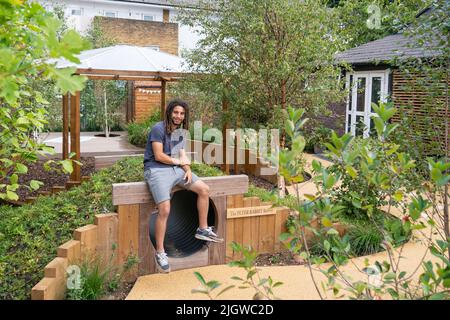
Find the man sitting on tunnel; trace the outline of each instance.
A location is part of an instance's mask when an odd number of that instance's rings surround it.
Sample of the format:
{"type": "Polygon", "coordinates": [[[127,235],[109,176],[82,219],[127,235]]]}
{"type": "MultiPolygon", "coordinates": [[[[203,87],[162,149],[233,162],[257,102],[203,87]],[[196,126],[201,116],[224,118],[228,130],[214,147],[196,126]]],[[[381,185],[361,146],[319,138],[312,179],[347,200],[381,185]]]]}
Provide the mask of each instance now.
{"type": "Polygon", "coordinates": [[[173,100],[168,103],[164,119],[153,126],[148,136],[144,158],[144,176],[154,200],[158,207],[158,214],[155,225],[156,254],[155,259],[157,269],[161,272],[170,272],[169,262],[164,247],[164,240],[170,208],[171,191],[176,184],[197,194],[197,206],[199,218],[199,226],[196,231],[195,238],[206,241],[223,242],[223,239],[219,238],[207,224],[209,201],[209,187],[190,170],[190,163],[185,151],[186,136],[182,133],[188,130],[189,110],[187,103],[180,100],[173,100]]]}

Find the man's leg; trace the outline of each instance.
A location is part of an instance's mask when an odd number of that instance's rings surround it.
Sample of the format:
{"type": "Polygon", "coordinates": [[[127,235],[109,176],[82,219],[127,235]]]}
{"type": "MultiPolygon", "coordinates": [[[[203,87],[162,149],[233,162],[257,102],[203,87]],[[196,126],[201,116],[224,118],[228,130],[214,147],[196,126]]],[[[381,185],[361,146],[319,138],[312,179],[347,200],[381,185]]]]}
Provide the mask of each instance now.
{"type": "Polygon", "coordinates": [[[199,217],[199,226],[201,229],[205,229],[208,227],[207,220],[209,208],[209,187],[203,181],[199,180],[192,184],[189,190],[194,191],[197,195],[197,206],[199,217]]]}
{"type": "Polygon", "coordinates": [[[158,204],[158,213],[155,224],[155,229],[156,251],[158,252],[164,252],[164,240],[167,224],[168,217],[170,212],[170,200],[166,200],[158,204]]]}
{"type": "Polygon", "coordinates": [[[194,192],[198,194],[197,201],[197,206],[199,217],[199,226],[194,237],[201,240],[217,242],[223,242],[223,239],[218,237],[218,235],[213,232],[212,228],[208,227],[207,220],[209,208],[209,186],[202,181],[198,180],[192,184],[189,189],[194,192]]]}

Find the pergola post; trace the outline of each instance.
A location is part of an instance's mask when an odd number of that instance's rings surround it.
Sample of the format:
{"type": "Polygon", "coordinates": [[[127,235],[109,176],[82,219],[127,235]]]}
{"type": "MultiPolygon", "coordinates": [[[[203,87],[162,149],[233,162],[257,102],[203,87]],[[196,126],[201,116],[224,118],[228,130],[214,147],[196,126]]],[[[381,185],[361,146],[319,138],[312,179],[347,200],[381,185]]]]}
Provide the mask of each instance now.
{"type": "Polygon", "coordinates": [[[166,104],[166,80],[162,79],[164,80],[161,80],[161,110],[161,120],[164,120],[166,104]]]}
{"type": "MultiPolygon", "coordinates": [[[[235,134],[234,145],[234,174],[239,174],[238,168],[239,170],[238,157],[238,148],[240,145],[241,137],[241,133],[239,134],[239,138],[237,134],[235,134]]],[[[240,125],[240,120],[238,115],[236,122],[236,126],[235,130],[238,132],[241,132],[239,131],[236,130],[239,129],[240,125]]]]}
{"type": "MultiPolygon", "coordinates": [[[[80,161],[80,104],[80,93],[78,90],[75,95],[70,95],[70,151],[75,153],[73,160],[80,161]]],[[[81,172],[79,164],[74,164],[72,173],[70,177],[70,181],[81,181],[81,172]]]]}
{"type": "MultiPolygon", "coordinates": [[[[227,160],[228,160],[227,153],[228,149],[227,148],[227,130],[229,126],[227,120],[225,120],[223,124],[222,133],[222,137],[223,137],[222,141],[223,147],[223,161],[222,170],[227,174],[231,173],[230,172],[230,165],[227,160]]],[[[222,108],[223,114],[226,114],[228,110],[228,105],[229,103],[224,92],[222,99],[222,108]]]]}
{"type": "Polygon", "coordinates": [[[62,158],[63,160],[68,159],[69,141],[68,143],[69,122],[69,95],[68,93],[64,95],[63,96],[62,106],[63,108],[62,112],[63,118],[63,122],[62,141],[62,158]]]}

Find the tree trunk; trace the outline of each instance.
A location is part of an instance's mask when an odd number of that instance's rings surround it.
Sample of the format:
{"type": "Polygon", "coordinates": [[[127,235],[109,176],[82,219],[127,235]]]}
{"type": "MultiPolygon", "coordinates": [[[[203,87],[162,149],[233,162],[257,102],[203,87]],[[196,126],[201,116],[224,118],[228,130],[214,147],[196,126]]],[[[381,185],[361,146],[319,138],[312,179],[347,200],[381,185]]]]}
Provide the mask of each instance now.
{"type": "Polygon", "coordinates": [[[105,119],[105,137],[109,138],[110,133],[108,125],[108,118],[107,107],[107,103],[106,88],[104,88],[104,107],[105,115],[104,113],[105,119]]]}
{"type": "MultiPolygon", "coordinates": [[[[277,178],[278,194],[280,198],[284,198],[286,195],[286,188],[285,181],[284,177],[279,174],[277,174],[277,178]]],[[[281,85],[281,106],[283,111],[286,110],[286,83],[283,81],[281,85]]],[[[283,120],[283,125],[281,129],[282,131],[281,136],[280,147],[281,151],[285,146],[286,134],[284,128],[284,122],[283,120]]]]}
{"type": "MultiPolygon", "coordinates": [[[[448,122],[449,116],[449,110],[448,81],[449,83],[448,74],[448,70],[446,76],[446,95],[445,118],[445,141],[444,145],[446,150],[445,151],[445,160],[447,163],[450,159],[449,151],[449,120],[448,122]]],[[[443,200],[444,208],[444,229],[446,240],[447,242],[450,238],[449,214],[448,189],[448,182],[444,188],[444,202],[443,200]]],[[[450,247],[448,247],[448,259],[450,259],[450,247]]],[[[448,68],[448,64],[446,64],[446,71],[448,68]]],[[[447,172],[448,174],[448,169],[447,172]]]]}

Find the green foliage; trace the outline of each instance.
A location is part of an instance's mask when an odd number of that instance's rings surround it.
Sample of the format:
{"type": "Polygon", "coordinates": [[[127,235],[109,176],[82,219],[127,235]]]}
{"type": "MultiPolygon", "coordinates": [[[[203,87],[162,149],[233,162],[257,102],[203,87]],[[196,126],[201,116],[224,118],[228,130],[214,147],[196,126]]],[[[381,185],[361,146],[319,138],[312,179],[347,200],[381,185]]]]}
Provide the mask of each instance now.
{"type": "Polygon", "coordinates": [[[117,44],[117,41],[112,37],[108,35],[102,27],[101,18],[94,17],[94,18],[89,28],[86,33],[86,38],[91,44],[94,49],[108,47],[117,44]]]}
{"type": "MultiPolygon", "coordinates": [[[[274,288],[282,285],[282,282],[275,282],[270,276],[267,278],[261,278],[259,271],[255,266],[255,261],[258,253],[250,247],[245,247],[233,241],[230,245],[234,252],[240,253],[243,259],[230,262],[227,265],[231,267],[236,266],[244,269],[247,273],[245,280],[237,276],[233,276],[232,279],[242,282],[239,287],[241,289],[252,288],[256,291],[253,297],[254,300],[268,299],[270,300],[277,299],[274,294],[274,288]]],[[[214,280],[206,282],[203,276],[198,272],[194,272],[194,274],[201,284],[203,289],[192,289],[191,293],[201,293],[207,295],[211,300],[216,298],[226,291],[235,287],[233,284],[220,291],[217,295],[213,296],[212,292],[221,285],[218,281],[214,280]]]]}
{"type": "Polygon", "coordinates": [[[319,126],[312,129],[310,133],[307,136],[307,145],[309,145],[309,151],[314,152],[314,147],[319,149],[325,149],[324,144],[330,142],[329,139],[332,130],[328,128],[323,125],[319,125],[319,126]]]}
{"type": "Polygon", "coordinates": [[[338,215],[337,220],[344,224],[347,231],[342,238],[337,235],[328,233],[329,230],[322,230],[317,238],[313,242],[310,249],[311,255],[322,258],[326,261],[330,258],[327,254],[327,250],[325,250],[324,243],[326,240],[332,247],[340,248],[339,251],[348,256],[355,257],[369,255],[386,250],[384,243],[385,239],[391,239],[394,246],[398,246],[408,241],[411,235],[411,230],[405,230],[404,225],[400,219],[393,217],[387,217],[385,213],[378,211],[370,218],[364,218],[356,219],[350,215],[338,215]]]}
{"type": "Polygon", "coordinates": [[[116,80],[88,80],[85,89],[82,91],[80,99],[80,104],[81,119],[84,130],[96,130],[100,128],[108,135],[110,131],[117,130],[121,130],[125,120],[121,108],[128,95],[128,86],[126,81],[116,80]]]}
{"type": "Polygon", "coordinates": [[[200,163],[193,162],[192,164],[191,162],[191,167],[192,171],[196,173],[199,177],[214,176],[223,176],[224,172],[219,169],[218,168],[207,165],[200,163]]]}
{"type": "MultiPolygon", "coordinates": [[[[33,135],[42,131],[47,122],[45,118],[46,112],[42,105],[48,104],[40,90],[35,87],[38,80],[53,81],[62,93],[70,92],[74,93],[83,88],[86,78],[74,75],[74,68],[56,69],[49,59],[63,57],[72,62],[79,62],[75,55],[88,47],[88,43],[81,38],[74,30],[67,30],[63,33],[58,32],[61,24],[52,14],[46,12],[37,2],[5,0],[0,3],[0,32],[1,36],[0,47],[0,126],[0,199],[18,200],[16,191],[20,186],[17,177],[26,173],[27,164],[34,162],[41,156],[45,156],[52,153],[52,149],[33,139],[33,135]]],[[[34,184],[28,188],[38,187],[34,184]]]]}
{"type": "Polygon", "coordinates": [[[288,195],[283,198],[278,197],[276,190],[268,191],[265,189],[257,187],[250,183],[248,190],[245,194],[246,197],[251,197],[256,196],[264,202],[272,202],[276,206],[284,206],[288,207],[292,209],[296,209],[298,203],[296,198],[292,195],[288,195]]]}
{"type": "Polygon", "coordinates": [[[340,22],[342,27],[339,36],[346,40],[345,45],[346,49],[355,47],[396,33],[400,31],[407,25],[415,20],[415,16],[431,2],[430,0],[409,0],[395,1],[373,0],[347,0],[343,1],[334,1],[334,4],[329,6],[334,7],[338,16],[337,20],[340,22]],[[369,7],[374,5],[377,7],[369,7]]]}
{"type": "MultiPolygon", "coordinates": [[[[128,94],[128,85],[126,81],[116,80],[88,80],[85,89],[82,91],[80,99],[81,124],[83,129],[87,131],[96,131],[101,128],[107,136],[110,131],[118,130],[122,130],[125,121],[121,109],[128,94]]],[[[115,45],[117,42],[114,38],[109,36],[102,27],[101,22],[98,18],[94,18],[89,28],[86,33],[86,38],[91,44],[93,48],[102,48],[115,45]]]]}
{"type": "Polygon", "coordinates": [[[420,94],[420,107],[423,112],[419,115],[414,111],[412,104],[402,104],[398,106],[401,117],[401,125],[393,138],[395,142],[399,144],[402,151],[408,150],[416,161],[423,175],[428,174],[427,157],[432,156],[438,158],[449,157],[449,153],[448,124],[444,115],[445,111],[448,106],[448,74],[450,53],[449,38],[448,15],[450,4],[447,0],[432,0],[429,10],[409,25],[404,31],[404,35],[410,39],[407,47],[426,52],[433,52],[433,58],[412,59],[401,56],[389,62],[396,67],[405,79],[402,91],[420,94]]]}
{"type": "Polygon", "coordinates": [[[103,261],[97,257],[82,260],[80,268],[79,279],[79,287],[69,288],[66,293],[66,298],[69,300],[97,300],[103,297],[105,294],[113,292],[118,289],[120,282],[127,271],[139,262],[136,256],[129,256],[125,264],[121,267],[114,266],[112,262],[116,253],[113,247],[113,252],[109,260],[110,261],[103,261]]]}
{"type": "Polygon", "coordinates": [[[304,125],[308,119],[301,119],[305,111],[304,109],[295,109],[288,105],[287,113],[289,117],[286,121],[285,126],[285,131],[291,142],[291,150],[286,149],[279,153],[278,159],[272,159],[272,163],[276,164],[279,163],[279,174],[284,177],[287,183],[300,183],[304,181],[304,168],[305,162],[303,158],[303,151],[306,143],[304,137],[300,134],[300,130],[304,125]]]}
{"type": "Polygon", "coordinates": [[[84,262],[81,267],[80,280],[80,289],[68,289],[67,296],[68,300],[96,300],[103,296],[106,291],[107,283],[106,285],[108,273],[101,270],[101,265],[90,262],[84,262]]]}
{"type": "MultiPolygon", "coordinates": [[[[209,142],[213,142],[214,138],[208,138],[205,136],[205,132],[213,127],[206,125],[202,123],[201,132],[192,125],[190,126],[189,130],[190,136],[192,140],[197,140],[209,142]],[[202,136],[199,136],[199,132],[201,135],[202,136]]],[[[220,143],[222,143],[221,140],[220,143]]]]}
{"type": "Polygon", "coordinates": [[[347,212],[358,216],[365,215],[370,216],[375,209],[390,202],[398,203],[402,199],[404,194],[420,187],[420,178],[414,170],[415,162],[409,158],[409,154],[396,152],[400,146],[387,140],[398,125],[388,123],[389,119],[395,114],[396,110],[391,104],[380,103],[379,107],[374,103],[373,107],[378,116],[374,117],[378,138],[354,139],[347,134],[341,137],[333,133],[331,137],[331,143],[326,143],[330,156],[336,162],[327,169],[341,177],[341,184],[331,192],[333,201],[343,206],[347,212]]]}
{"type": "Polygon", "coordinates": [[[127,125],[128,137],[128,141],[132,144],[136,146],[145,148],[150,130],[157,122],[161,121],[160,111],[157,111],[150,116],[147,120],[142,123],[133,122],[127,125]]]}
{"type": "MultiPolygon", "coordinates": [[[[357,141],[347,134],[340,137],[333,132],[326,146],[335,163],[326,169],[317,161],[313,161],[314,179],[319,191],[314,195],[307,195],[308,201],[303,202],[298,199],[298,218],[292,218],[288,227],[289,233],[281,235],[280,240],[289,240],[288,248],[306,260],[310,269],[312,263],[321,264],[326,261],[331,263],[326,269],[320,269],[327,279],[322,285],[323,289],[332,291],[335,296],[341,297],[342,288],[350,293],[352,297],[358,299],[373,299],[388,295],[393,299],[448,299],[449,273],[449,261],[445,254],[448,249],[448,232],[444,230],[444,237],[438,240],[426,239],[430,252],[443,262],[434,264],[426,259],[423,264],[423,272],[419,278],[420,293],[416,288],[413,278],[399,268],[398,258],[393,254],[393,248],[406,242],[410,236],[412,230],[420,230],[428,226],[433,230],[437,223],[429,216],[430,210],[439,217],[445,209],[441,210],[436,197],[448,197],[446,185],[450,179],[448,172],[449,166],[445,159],[436,162],[432,159],[428,159],[431,181],[422,181],[423,177],[414,173],[415,163],[406,152],[398,152],[399,146],[390,140],[397,126],[388,122],[396,110],[389,104],[381,104],[373,108],[377,112],[376,123],[377,139],[369,139],[357,141]],[[370,254],[378,251],[382,246],[390,261],[375,262],[375,280],[369,276],[367,281],[349,281],[342,268],[354,254],[370,254]],[[331,223],[335,219],[353,223],[346,235],[341,238],[331,223]],[[315,243],[311,248],[305,235],[306,229],[313,232],[315,243]],[[389,216],[391,208],[396,208],[403,216],[401,220],[389,216]],[[387,210],[387,215],[378,209],[384,205],[387,210]]],[[[292,149],[280,151],[285,154],[298,150],[302,151],[302,146],[293,144],[292,149]]],[[[295,138],[295,131],[287,129],[287,133],[295,138]]],[[[289,166],[289,162],[280,162],[282,167],[289,166]]],[[[368,274],[368,261],[364,272],[368,274]]],[[[442,226],[447,217],[443,215],[442,226]]],[[[312,274],[312,280],[316,285],[316,280],[312,274]]],[[[317,285],[318,294],[323,297],[317,285]]],[[[291,174],[285,170],[285,174],[291,174]]]]}
{"type": "Polygon", "coordinates": [[[420,283],[424,292],[424,295],[423,299],[430,300],[450,300],[450,262],[448,256],[446,256],[446,252],[450,246],[450,242],[439,240],[430,247],[431,253],[441,261],[433,265],[430,261],[423,262],[424,271],[420,277],[420,283]],[[444,291],[441,289],[444,288],[444,291]]]}
{"type": "Polygon", "coordinates": [[[338,79],[339,69],[333,62],[333,56],[339,47],[340,38],[336,37],[339,26],[334,22],[335,14],[320,1],[311,1],[268,0],[263,2],[255,0],[222,0],[213,2],[200,1],[198,5],[201,10],[183,10],[178,17],[182,23],[192,27],[198,27],[200,34],[198,47],[185,55],[191,69],[202,74],[188,79],[183,85],[184,89],[176,91],[183,96],[198,96],[197,91],[203,93],[202,101],[207,108],[208,115],[220,111],[223,96],[229,103],[228,111],[221,115],[231,124],[236,125],[239,117],[240,126],[257,129],[261,126],[275,128],[283,126],[283,115],[281,111],[288,105],[301,106],[313,114],[317,114],[323,111],[330,101],[338,101],[342,94],[338,79]],[[189,80],[193,85],[185,85],[189,80]]]}
{"type": "Polygon", "coordinates": [[[193,289],[192,288],[191,293],[201,293],[206,295],[212,300],[217,298],[222,294],[230,289],[234,288],[236,286],[232,285],[228,286],[222,290],[214,296],[213,296],[212,292],[220,286],[221,286],[221,283],[215,280],[213,280],[206,282],[203,276],[198,272],[194,272],[194,274],[200,283],[202,287],[202,289],[193,289]]]}
{"type": "Polygon", "coordinates": [[[240,289],[252,288],[256,291],[253,297],[254,300],[268,299],[270,300],[277,299],[274,294],[273,289],[283,284],[282,282],[274,282],[270,276],[267,278],[261,278],[259,271],[255,266],[255,262],[258,252],[254,250],[249,246],[245,247],[233,241],[230,245],[234,252],[240,253],[243,259],[230,262],[228,265],[232,267],[235,266],[245,269],[247,273],[247,275],[245,279],[235,276],[231,278],[241,282],[240,289]]]}

